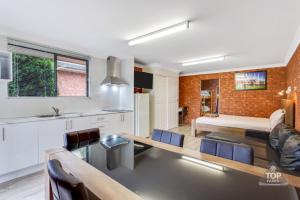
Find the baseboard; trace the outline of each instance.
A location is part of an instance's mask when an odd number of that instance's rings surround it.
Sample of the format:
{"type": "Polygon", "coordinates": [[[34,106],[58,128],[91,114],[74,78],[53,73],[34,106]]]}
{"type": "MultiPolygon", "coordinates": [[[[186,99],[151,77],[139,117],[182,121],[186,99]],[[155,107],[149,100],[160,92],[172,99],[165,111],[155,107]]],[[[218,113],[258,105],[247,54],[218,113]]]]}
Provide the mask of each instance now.
{"type": "Polygon", "coordinates": [[[14,179],[18,178],[31,174],[35,173],[39,171],[43,170],[44,166],[43,164],[38,164],[40,165],[31,166],[33,167],[24,168],[24,169],[13,172],[3,175],[0,176],[0,183],[2,183],[10,181],[14,179]]]}

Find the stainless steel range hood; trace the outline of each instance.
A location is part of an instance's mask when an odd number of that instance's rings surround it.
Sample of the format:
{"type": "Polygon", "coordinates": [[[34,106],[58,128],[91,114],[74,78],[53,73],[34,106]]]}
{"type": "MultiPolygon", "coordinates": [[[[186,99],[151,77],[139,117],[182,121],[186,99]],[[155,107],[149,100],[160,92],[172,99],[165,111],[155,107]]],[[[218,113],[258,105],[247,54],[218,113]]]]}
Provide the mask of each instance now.
{"type": "Polygon", "coordinates": [[[124,80],[121,77],[121,60],[115,57],[111,56],[110,55],[107,59],[107,73],[106,78],[102,81],[101,85],[128,85],[128,83],[124,80]]]}

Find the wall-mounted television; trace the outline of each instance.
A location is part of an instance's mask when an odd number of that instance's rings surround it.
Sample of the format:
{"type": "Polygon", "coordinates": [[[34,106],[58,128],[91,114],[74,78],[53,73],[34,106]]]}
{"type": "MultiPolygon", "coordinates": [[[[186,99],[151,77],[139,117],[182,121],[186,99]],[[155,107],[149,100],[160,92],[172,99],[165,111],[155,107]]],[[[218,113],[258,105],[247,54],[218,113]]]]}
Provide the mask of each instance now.
{"type": "Polygon", "coordinates": [[[153,74],[144,72],[141,72],[135,71],[134,76],[134,87],[138,88],[151,89],[153,88],[153,74]]]}

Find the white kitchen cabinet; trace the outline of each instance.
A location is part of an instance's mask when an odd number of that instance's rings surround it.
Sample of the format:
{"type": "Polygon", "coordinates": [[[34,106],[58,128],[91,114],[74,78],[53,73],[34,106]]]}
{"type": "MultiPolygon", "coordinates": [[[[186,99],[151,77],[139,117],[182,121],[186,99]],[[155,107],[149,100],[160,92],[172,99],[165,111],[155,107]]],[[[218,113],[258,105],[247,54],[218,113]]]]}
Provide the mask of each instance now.
{"type": "Polygon", "coordinates": [[[9,52],[4,51],[0,51],[0,81],[11,81],[12,79],[12,54],[9,52]]]}
{"type": "Polygon", "coordinates": [[[20,124],[16,124],[6,125],[1,126],[1,130],[0,131],[1,135],[0,148],[0,175],[1,175],[18,170],[38,164],[38,140],[37,133],[35,127],[35,123],[24,123],[20,124]]]}
{"type": "Polygon", "coordinates": [[[66,120],[66,126],[67,132],[77,131],[89,129],[94,128],[98,127],[97,126],[95,123],[95,116],[88,116],[84,117],[72,118],[66,120]]]}
{"type": "Polygon", "coordinates": [[[99,127],[100,133],[101,135],[112,134],[117,133],[120,126],[121,116],[118,114],[107,114],[109,115],[105,115],[99,116],[97,118],[97,124],[96,122],[98,129],[99,127]]]}
{"type": "Polygon", "coordinates": [[[99,128],[101,134],[128,133],[133,133],[133,115],[132,111],[127,113],[118,113],[102,115],[62,119],[48,120],[44,120],[35,122],[21,123],[5,125],[0,125],[0,175],[2,175],[29,167],[35,166],[44,162],[45,151],[49,149],[59,148],[64,146],[64,135],[65,133],[77,131],[94,128],[99,128]]]}
{"type": "Polygon", "coordinates": [[[60,119],[62,120],[54,120],[44,121],[36,123],[36,127],[38,135],[38,159],[39,163],[43,163],[45,159],[45,151],[47,150],[56,148],[63,147],[64,143],[64,134],[67,130],[66,129],[66,120],[60,119]]]}
{"type": "Polygon", "coordinates": [[[83,130],[94,128],[97,128],[96,120],[99,118],[102,118],[99,116],[85,116],[87,117],[82,117],[70,118],[64,119],[65,121],[65,132],[71,132],[83,130]]]}
{"type": "Polygon", "coordinates": [[[111,114],[107,114],[109,115],[105,115],[95,116],[94,118],[94,122],[93,122],[98,129],[99,127],[100,134],[109,134],[113,133],[113,130],[115,126],[115,124],[113,124],[114,120],[114,116],[111,114]]]}
{"type": "Polygon", "coordinates": [[[109,124],[111,124],[111,128],[110,129],[111,133],[124,133],[133,134],[133,112],[128,112],[126,113],[120,113],[112,114],[109,119],[110,120],[109,124]]]}
{"type": "Polygon", "coordinates": [[[127,112],[129,113],[117,113],[106,115],[101,116],[101,120],[97,123],[97,127],[99,128],[101,134],[105,135],[106,134],[124,133],[128,133],[132,134],[133,132],[133,113],[131,112],[127,112]]]}
{"type": "Polygon", "coordinates": [[[133,136],[134,132],[134,119],[133,112],[126,112],[128,113],[123,113],[123,120],[121,122],[122,132],[130,134],[132,134],[133,136]]]}

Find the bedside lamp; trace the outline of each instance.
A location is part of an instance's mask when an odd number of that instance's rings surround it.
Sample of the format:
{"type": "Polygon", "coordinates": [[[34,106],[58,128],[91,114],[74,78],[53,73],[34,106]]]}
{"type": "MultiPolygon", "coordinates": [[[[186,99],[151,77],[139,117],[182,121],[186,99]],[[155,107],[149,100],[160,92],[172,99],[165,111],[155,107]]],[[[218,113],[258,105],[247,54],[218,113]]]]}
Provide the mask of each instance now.
{"type": "Polygon", "coordinates": [[[292,90],[291,86],[289,86],[286,91],[285,91],[288,96],[292,91],[292,90]]]}
{"type": "Polygon", "coordinates": [[[277,93],[279,94],[277,95],[284,96],[285,92],[285,90],[282,90],[277,93]]]}

